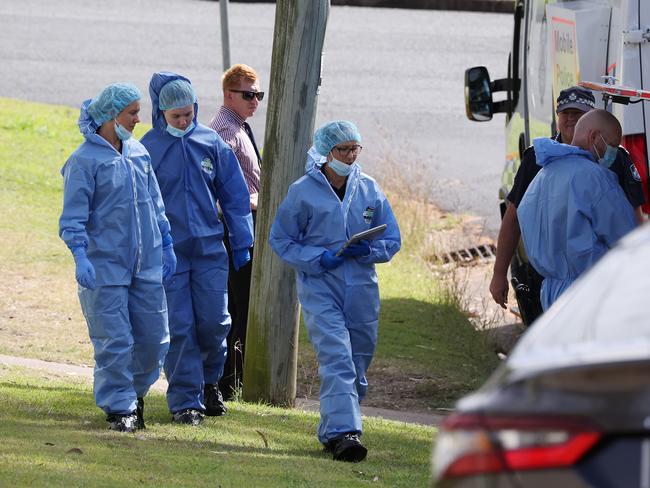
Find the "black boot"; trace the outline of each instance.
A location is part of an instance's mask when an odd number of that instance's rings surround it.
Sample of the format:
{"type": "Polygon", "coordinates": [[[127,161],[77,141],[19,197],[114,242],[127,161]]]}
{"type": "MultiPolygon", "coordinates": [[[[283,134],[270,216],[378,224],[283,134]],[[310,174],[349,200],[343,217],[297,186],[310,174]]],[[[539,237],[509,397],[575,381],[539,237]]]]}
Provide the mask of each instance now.
{"type": "Polygon", "coordinates": [[[134,432],[136,429],[136,415],[134,411],[133,413],[129,414],[108,414],[106,419],[109,424],[109,430],[114,430],[120,432],[134,432]]]}
{"type": "Polygon", "coordinates": [[[359,439],[359,436],[355,433],[348,433],[341,437],[330,441],[325,444],[325,449],[331,452],[334,460],[350,462],[359,462],[365,459],[367,454],[367,449],[362,444],[359,439]]]}
{"type": "Polygon", "coordinates": [[[200,425],[204,419],[204,415],[201,411],[194,409],[185,409],[172,414],[172,422],[180,424],[196,426],[200,425]]]}
{"type": "Polygon", "coordinates": [[[146,429],[144,418],[144,399],[141,397],[137,397],[136,417],[136,421],[135,425],[136,429],[146,429]]]}
{"type": "Polygon", "coordinates": [[[217,385],[213,384],[206,384],[204,388],[204,404],[206,408],[205,413],[206,416],[221,416],[226,413],[227,409],[224,403],[222,395],[217,385]]]}

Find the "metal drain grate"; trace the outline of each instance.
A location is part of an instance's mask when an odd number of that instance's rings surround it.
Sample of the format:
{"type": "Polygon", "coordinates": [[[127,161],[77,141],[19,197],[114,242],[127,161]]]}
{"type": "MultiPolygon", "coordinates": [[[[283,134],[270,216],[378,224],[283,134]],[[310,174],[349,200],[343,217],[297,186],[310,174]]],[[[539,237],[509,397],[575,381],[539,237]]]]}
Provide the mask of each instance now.
{"type": "Polygon", "coordinates": [[[448,264],[453,262],[465,265],[473,264],[479,262],[487,262],[495,259],[496,247],[492,244],[486,244],[452,251],[433,256],[433,261],[438,264],[448,264]]]}

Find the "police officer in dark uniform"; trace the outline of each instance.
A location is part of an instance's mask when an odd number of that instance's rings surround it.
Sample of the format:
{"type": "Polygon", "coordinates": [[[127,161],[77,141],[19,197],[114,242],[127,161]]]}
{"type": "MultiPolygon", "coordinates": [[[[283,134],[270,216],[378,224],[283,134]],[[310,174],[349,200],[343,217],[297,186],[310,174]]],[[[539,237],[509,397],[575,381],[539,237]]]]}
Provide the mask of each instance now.
{"type": "MultiPolygon", "coordinates": [[[[541,168],[537,164],[534,148],[531,146],[525,150],[511,190],[507,197],[507,207],[502,222],[498,237],[496,258],[490,288],[490,293],[497,304],[506,309],[508,292],[507,273],[508,267],[515,253],[520,237],[520,231],[516,210],[530,184],[541,168]]],[[[554,139],[563,143],[570,144],[573,138],[575,124],[581,116],[595,107],[595,98],[589,90],[578,86],[574,86],[561,91],[557,99],[557,122],[558,132],[554,139]]],[[[520,307],[520,313],[525,324],[530,325],[542,312],[540,300],[540,293],[542,278],[529,263],[515,259],[512,264],[512,280],[520,307]]],[[[623,147],[619,147],[617,157],[609,167],[617,176],[620,184],[633,208],[639,222],[643,220],[641,209],[644,199],[640,176],[628,153],[623,147]]]]}

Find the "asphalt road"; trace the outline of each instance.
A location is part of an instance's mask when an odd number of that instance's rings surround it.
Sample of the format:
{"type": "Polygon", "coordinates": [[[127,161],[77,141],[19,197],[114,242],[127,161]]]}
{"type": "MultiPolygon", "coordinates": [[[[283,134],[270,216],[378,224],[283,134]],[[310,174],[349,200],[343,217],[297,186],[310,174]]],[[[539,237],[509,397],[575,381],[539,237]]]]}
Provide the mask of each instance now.
{"type": "MultiPolygon", "coordinates": [[[[434,203],[445,209],[473,213],[485,219],[487,233],[494,235],[498,226],[497,195],[505,148],[502,115],[489,123],[478,124],[467,121],[464,114],[463,87],[464,68],[475,65],[487,65],[493,78],[504,76],[512,30],[512,16],[504,14],[342,7],[332,7],[325,41],[323,77],[316,124],[335,118],[355,120],[364,137],[361,164],[369,174],[385,171],[387,166],[406,175],[411,191],[426,191],[434,203]]],[[[218,3],[201,0],[114,0],[110,2],[91,2],[80,0],[2,0],[0,10],[0,96],[74,106],[96,94],[107,83],[124,79],[136,83],[145,94],[152,72],[167,69],[189,76],[197,90],[200,104],[199,120],[208,123],[221,101],[219,81],[222,70],[218,3]]],[[[259,71],[264,89],[268,87],[274,24],[275,5],[230,3],[231,60],[252,65],[259,71]]],[[[258,140],[263,140],[266,102],[262,102],[260,112],[250,121],[258,140]]],[[[150,104],[143,103],[143,112],[148,119],[150,104]]]]}

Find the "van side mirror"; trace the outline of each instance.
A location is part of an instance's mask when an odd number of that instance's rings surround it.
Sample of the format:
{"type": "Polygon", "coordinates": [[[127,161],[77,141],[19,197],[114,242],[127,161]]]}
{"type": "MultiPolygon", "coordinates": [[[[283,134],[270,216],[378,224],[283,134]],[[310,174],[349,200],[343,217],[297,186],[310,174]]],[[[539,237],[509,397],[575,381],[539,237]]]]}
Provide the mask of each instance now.
{"type": "Polygon", "coordinates": [[[497,79],[491,82],[487,68],[483,66],[469,68],[465,72],[465,101],[467,117],[471,120],[476,121],[490,121],[495,113],[502,113],[511,114],[514,107],[512,100],[513,89],[516,85],[518,90],[519,83],[514,81],[510,78],[497,79]],[[493,102],[493,93],[508,91],[508,98],[505,100],[493,102]]]}
{"type": "Polygon", "coordinates": [[[475,121],[488,121],[492,119],[494,111],[491,86],[489,74],[487,68],[483,66],[471,67],[465,71],[465,98],[466,114],[469,119],[475,121]]]}

